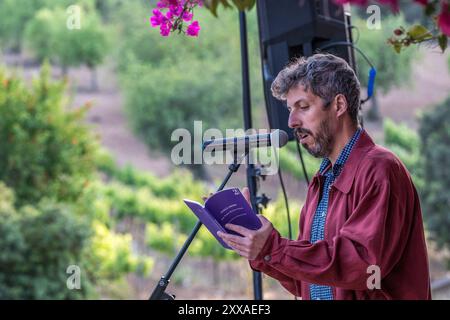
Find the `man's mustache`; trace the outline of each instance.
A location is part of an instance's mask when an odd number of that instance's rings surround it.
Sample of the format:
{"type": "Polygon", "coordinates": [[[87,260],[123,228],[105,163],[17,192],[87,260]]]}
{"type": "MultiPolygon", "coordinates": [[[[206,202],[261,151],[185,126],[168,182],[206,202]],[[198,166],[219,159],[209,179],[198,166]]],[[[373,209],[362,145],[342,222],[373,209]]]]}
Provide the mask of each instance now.
{"type": "Polygon", "coordinates": [[[294,134],[298,137],[303,134],[313,135],[311,134],[313,133],[309,130],[305,128],[295,128],[294,130],[294,134]]]}

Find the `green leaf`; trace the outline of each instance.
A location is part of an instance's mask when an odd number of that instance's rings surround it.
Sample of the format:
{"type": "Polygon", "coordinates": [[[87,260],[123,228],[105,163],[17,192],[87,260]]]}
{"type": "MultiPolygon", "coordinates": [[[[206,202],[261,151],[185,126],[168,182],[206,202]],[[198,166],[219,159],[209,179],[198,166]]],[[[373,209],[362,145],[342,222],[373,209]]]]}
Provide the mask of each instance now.
{"type": "Polygon", "coordinates": [[[205,0],[204,4],[207,9],[216,17],[218,17],[217,13],[217,9],[219,2],[219,0],[205,0]]]}
{"type": "Polygon", "coordinates": [[[245,5],[244,0],[232,0],[234,4],[238,9],[238,10],[243,11],[245,10],[245,5]]]}
{"type": "Polygon", "coordinates": [[[431,2],[427,4],[425,8],[425,13],[428,17],[429,16],[435,13],[436,11],[436,3],[432,2],[431,2]]]}
{"type": "Polygon", "coordinates": [[[407,33],[412,39],[413,40],[421,41],[429,39],[433,37],[433,36],[429,30],[425,27],[423,25],[417,24],[413,26],[407,31],[407,33]]]}
{"type": "Polygon", "coordinates": [[[438,42],[440,47],[443,53],[445,51],[448,45],[448,38],[445,34],[441,34],[438,38],[438,42]]]}
{"type": "Polygon", "coordinates": [[[249,11],[253,8],[256,3],[256,0],[247,0],[247,10],[249,11]]]}
{"type": "Polygon", "coordinates": [[[232,5],[227,1],[229,0],[220,0],[220,1],[224,7],[225,8],[232,8],[232,5]]]}

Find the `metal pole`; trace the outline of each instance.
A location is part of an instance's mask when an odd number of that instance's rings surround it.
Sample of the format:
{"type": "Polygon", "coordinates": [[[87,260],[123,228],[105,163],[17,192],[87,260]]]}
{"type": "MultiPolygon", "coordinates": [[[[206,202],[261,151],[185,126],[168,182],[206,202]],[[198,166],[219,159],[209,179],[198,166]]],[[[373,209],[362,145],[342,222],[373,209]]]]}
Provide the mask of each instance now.
{"type": "MultiPolygon", "coordinates": [[[[244,129],[247,130],[252,128],[251,106],[250,83],[249,74],[248,49],[247,36],[246,15],[244,11],[239,11],[240,33],[241,55],[242,81],[243,106],[244,122],[244,129]]],[[[255,212],[259,213],[258,207],[256,203],[257,185],[254,165],[249,163],[249,153],[247,156],[247,184],[250,192],[252,208],[255,212]]],[[[260,272],[253,271],[253,278],[254,300],[263,300],[262,281],[262,277],[260,272]]]]}

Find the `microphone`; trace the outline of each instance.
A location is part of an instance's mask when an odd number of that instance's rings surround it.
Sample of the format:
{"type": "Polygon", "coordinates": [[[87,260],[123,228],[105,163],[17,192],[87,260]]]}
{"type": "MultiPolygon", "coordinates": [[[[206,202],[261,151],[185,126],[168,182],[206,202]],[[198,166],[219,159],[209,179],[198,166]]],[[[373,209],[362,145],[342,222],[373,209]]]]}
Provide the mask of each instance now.
{"type": "Polygon", "coordinates": [[[234,137],[217,139],[207,140],[203,143],[202,147],[203,151],[209,152],[214,151],[218,151],[235,150],[235,148],[239,151],[243,151],[248,152],[249,149],[254,148],[274,146],[275,147],[280,148],[287,144],[288,140],[289,140],[288,135],[285,131],[277,129],[270,133],[261,134],[247,135],[240,137],[234,137]]]}

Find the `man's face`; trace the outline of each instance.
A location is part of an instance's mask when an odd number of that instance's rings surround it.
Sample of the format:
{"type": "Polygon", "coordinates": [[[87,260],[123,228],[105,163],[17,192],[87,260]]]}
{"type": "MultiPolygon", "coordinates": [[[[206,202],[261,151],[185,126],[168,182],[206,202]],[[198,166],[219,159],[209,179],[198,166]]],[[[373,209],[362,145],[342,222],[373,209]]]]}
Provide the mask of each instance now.
{"type": "Polygon", "coordinates": [[[298,85],[291,88],[286,96],[287,100],[287,104],[290,114],[288,124],[290,128],[294,128],[294,132],[296,137],[309,153],[315,157],[328,157],[332,150],[334,143],[334,133],[336,126],[333,120],[332,111],[330,107],[324,108],[325,102],[319,97],[313,94],[310,90],[305,91],[303,85],[298,85]]]}

